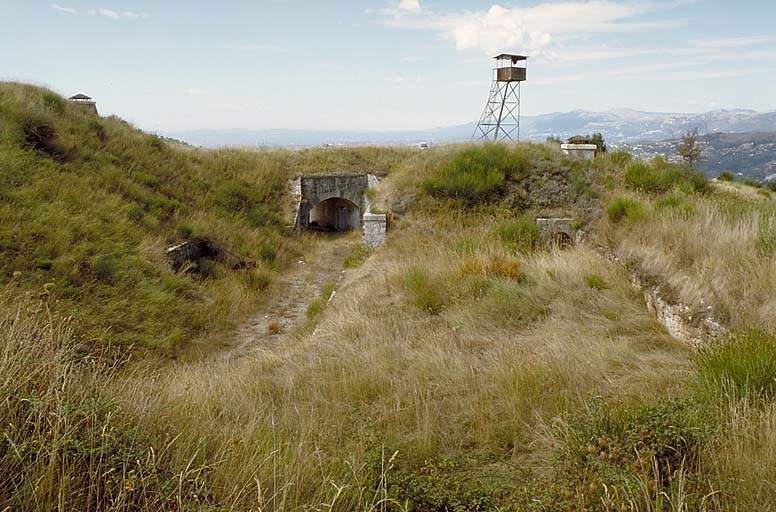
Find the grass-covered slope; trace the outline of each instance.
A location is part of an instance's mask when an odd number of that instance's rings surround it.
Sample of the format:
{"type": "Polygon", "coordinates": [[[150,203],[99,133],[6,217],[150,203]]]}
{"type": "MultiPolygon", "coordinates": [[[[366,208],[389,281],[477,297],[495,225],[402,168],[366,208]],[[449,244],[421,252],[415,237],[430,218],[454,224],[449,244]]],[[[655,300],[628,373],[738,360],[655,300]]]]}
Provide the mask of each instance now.
{"type": "MultiPolygon", "coordinates": [[[[126,246],[137,255],[129,267],[151,269],[140,285],[153,286],[171,276],[189,283],[192,306],[242,303],[223,290],[245,290],[242,280],[216,264],[214,277],[202,280],[176,275],[150,255],[167,240],[193,230],[241,248],[237,235],[257,237],[240,249],[262,257],[262,241],[273,235],[289,244],[277,224],[255,225],[251,212],[262,204],[230,209],[209,194],[224,183],[268,184],[276,166],[298,173],[374,166],[387,176],[372,201],[391,216],[387,243],[373,252],[355,254],[332,302],[312,297],[307,323],[282,343],[264,345],[237,361],[131,365],[118,373],[99,357],[84,360],[66,322],[48,314],[38,295],[69,251],[51,260],[51,269],[3,270],[12,283],[0,296],[0,395],[6,397],[0,415],[5,449],[0,451],[0,508],[32,510],[153,510],[578,511],[716,511],[774,509],[776,470],[776,338],[766,330],[749,330],[753,323],[767,328],[768,296],[755,284],[773,282],[769,263],[771,202],[763,194],[735,195],[663,160],[636,162],[620,152],[591,162],[570,161],[549,145],[454,145],[425,151],[369,148],[330,150],[206,153],[161,149],[171,160],[182,159],[191,180],[202,180],[204,193],[176,196],[182,204],[168,219],[144,209],[143,220],[120,220],[140,240],[126,246]],[[627,272],[635,267],[669,286],[686,302],[715,289],[713,306],[729,310],[730,338],[697,351],[671,338],[645,307],[627,272]],[[544,213],[572,216],[587,233],[586,245],[564,249],[541,243],[533,217],[544,213]],[[752,286],[765,307],[736,315],[735,300],[743,300],[752,286]],[[618,254],[630,269],[602,255],[598,245],[618,254]],[[28,300],[18,301],[19,290],[36,291],[28,300]],[[231,160],[238,171],[213,163],[231,160]],[[208,175],[214,164],[225,180],[208,175]],[[739,259],[757,271],[747,276],[739,259]],[[712,274],[714,254],[722,266],[712,274]]],[[[118,294],[122,271],[105,283],[89,273],[81,300],[56,296],[59,279],[43,296],[88,317],[104,290],[118,294]]],[[[5,143],[9,154],[48,162],[49,170],[79,174],[63,136],[61,152],[28,148],[24,142],[5,143]]],[[[120,206],[125,199],[106,185],[90,188],[120,206]]],[[[263,272],[280,265],[282,258],[265,258],[263,272]]],[[[62,117],[89,120],[75,111],[62,117]]],[[[141,144],[147,136],[129,131],[141,144]]],[[[132,179],[116,170],[118,181],[132,179]]]]}
{"type": "Polygon", "coordinates": [[[183,342],[224,326],[248,308],[268,281],[267,272],[282,268],[295,249],[278,214],[287,180],[279,161],[240,151],[201,151],[170,146],[158,137],[140,132],[118,118],[103,119],[45,89],[3,82],[0,86],[0,285],[11,281],[21,289],[46,296],[55,309],[74,318],[82,335],[174,354],[183,342]],[[259,262],[256,270],[231,273],[228,260],[220,264],[204,263],[201,275],[174,274],[164,256],[167,245],[193,237],[207,238],[237,257],[259,262]]]}

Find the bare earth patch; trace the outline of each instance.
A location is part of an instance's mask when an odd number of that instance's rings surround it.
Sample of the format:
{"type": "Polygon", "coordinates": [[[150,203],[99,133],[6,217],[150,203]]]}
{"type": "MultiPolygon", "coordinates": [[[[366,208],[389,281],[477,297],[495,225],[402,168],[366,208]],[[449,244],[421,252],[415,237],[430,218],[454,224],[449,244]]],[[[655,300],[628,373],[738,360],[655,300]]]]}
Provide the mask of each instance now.
{"type": "Polygon", "coordinates": [[[321,234],[316,241],[316,246],[306,260],[300,260],[273,285],[272,299],[261,307],[253,316],[237,329],[232,347],[221,355],[226,359],[232,359],[243,356],[253,348],[282,342],[294,333],[297,327],[304,322],[308,305],[320,296],[323,289],[327,284],[339,282],[344,272],[343,261],[354,245],[360,243],[360,232],[354,232],[339,234],[321,234]]]}

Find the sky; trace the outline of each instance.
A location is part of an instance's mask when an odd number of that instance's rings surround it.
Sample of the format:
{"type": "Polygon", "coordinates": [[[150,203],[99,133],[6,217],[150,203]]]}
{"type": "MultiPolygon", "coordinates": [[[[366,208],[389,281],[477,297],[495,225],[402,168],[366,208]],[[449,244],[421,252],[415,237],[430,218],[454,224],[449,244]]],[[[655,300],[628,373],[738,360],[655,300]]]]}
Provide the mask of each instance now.
{"type": "Polygon", "coordinates": [[[665,112],[702,112],[726,107],[776,111],[776,2],[769,0],[580,0],[560,1],[398,0],[196,0],[56,0],[0,0],[0,79],[42,84],[66,96],[81,92],[94,97],[102,115],[115,114],[148,131],[166,132],[199,129],[237,129],[414,130],[472,122],[479,117],[488,95],[494,55],[504,52],[528,55],[528,79],[522,87],[523,114],[531,115],[580,109],[598,111],[620,108],[665,112]]]}

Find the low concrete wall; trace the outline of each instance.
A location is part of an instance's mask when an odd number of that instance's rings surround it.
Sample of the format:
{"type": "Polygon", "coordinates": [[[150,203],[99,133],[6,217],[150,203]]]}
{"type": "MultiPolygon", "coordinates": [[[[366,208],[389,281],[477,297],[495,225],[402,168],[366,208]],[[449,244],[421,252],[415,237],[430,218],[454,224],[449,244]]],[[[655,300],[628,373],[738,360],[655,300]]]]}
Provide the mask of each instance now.
{"type": "Polygon", "coordinates": [[[722,337],[728,333],[728,329],[714,318],[710,306],[705,310],[697,311],[680,302],[667,299],[668,294],[659,286],[647,283],[634,269],[629,269],[611,250],[599,246],[598,251],[604,255],[608,260],[613,261],[626,268],[632,285],[643,293],[645,305],[649,312],[653,314],[659,323],[664,326],[669,334],[675,339],[696,347],[702,346],[709,341],[722,337]]]}

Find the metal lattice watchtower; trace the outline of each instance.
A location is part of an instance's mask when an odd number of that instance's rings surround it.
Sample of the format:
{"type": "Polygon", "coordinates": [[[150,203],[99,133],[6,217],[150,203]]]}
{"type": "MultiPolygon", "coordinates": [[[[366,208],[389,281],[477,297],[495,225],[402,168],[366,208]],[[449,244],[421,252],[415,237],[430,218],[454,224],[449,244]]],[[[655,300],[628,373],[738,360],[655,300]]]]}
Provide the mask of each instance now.
{"type": "Polygon", "coordinates": [[[472,138],[476,139],[497,141],[502,140],[519,141],[520,133],[520,111],[521,93],[520,84],[526,80],[527,62],[527,56],[508,54],[501,54],[493,58],[496,60],[496,66],[493,70],[493,80],[488,101],[478,123],[472,138]]]}

